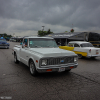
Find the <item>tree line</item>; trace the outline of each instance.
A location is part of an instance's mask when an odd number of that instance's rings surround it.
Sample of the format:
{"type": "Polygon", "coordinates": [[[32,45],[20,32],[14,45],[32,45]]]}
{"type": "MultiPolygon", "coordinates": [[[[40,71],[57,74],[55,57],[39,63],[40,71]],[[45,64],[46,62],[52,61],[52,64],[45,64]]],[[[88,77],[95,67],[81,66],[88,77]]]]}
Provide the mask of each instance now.
{"type": "Polygon", "coordinates": [[[5,33],[1,34],[0,33],[0,37],[2,37],[6,39],[9,39],[13,36],[12,35],[8,35],[5,33]]]}

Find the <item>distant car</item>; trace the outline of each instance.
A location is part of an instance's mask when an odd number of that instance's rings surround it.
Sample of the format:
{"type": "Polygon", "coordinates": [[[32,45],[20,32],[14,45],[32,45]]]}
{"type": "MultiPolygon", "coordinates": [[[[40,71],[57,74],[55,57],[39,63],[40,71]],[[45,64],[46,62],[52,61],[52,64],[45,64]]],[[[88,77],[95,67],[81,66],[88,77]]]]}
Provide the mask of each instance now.
{"type": "Polygon", "coordinates": [[[6,39],[0,39],[0,48],[5,48],[9,49],[10,44],[8,43],[7,43],[6,39]]]}
{"type": "Polygon", "coordinates": [[[90,42],[80,41],[72,41],[68,43],[68,46],[61,46],[58,48],[69,50],[74,52],[79,56],[77,57],[82,58],[84,56],[85,57],[89,57],[87,58],[94,57],[92,58],[100,56],[100,48],[95,48],[90,42]]]}
{"type": "Polygon", "coordinates": [[[11,37],[9,41],[12,42],[16,42],[16,39],[12,38],[11,37]]]}

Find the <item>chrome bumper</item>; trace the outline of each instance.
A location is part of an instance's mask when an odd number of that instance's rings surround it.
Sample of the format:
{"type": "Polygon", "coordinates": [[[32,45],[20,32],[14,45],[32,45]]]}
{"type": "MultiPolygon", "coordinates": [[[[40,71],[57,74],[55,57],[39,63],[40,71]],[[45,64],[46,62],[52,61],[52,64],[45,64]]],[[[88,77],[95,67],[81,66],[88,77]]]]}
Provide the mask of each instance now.
{"type": "Polygon", "coordinates": [[[65,70],[67,70],[75,68],[78,66],[78,63],[74,64],[70,64],[66,65],[56,65],[48,66],[35,69],[40,73],[47,72],[59,72],[60,67],[61,68],[65,68],[65,70]],[[49,69],[51,69],[51,71],[46,71],[49,69]]]}
{"type": "Polygon", "coordinates": [[[87,55],[87,57],[90,57],[88,58],[93,57],[99,57],[100,55],[87,55]]]}
{"type": "Polygon", "coordinates": [[[0,46],[0,48],[9,48],[9,46],[0,46]]]}

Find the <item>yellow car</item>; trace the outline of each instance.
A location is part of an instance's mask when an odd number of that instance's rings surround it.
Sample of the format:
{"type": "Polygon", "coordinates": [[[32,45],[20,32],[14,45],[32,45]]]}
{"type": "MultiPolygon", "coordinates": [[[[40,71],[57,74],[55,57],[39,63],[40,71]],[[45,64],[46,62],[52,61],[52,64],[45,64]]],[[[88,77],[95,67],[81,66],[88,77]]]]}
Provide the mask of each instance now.
{"type": "Polygon", "coordinates": [[[90,42],[80,41],[72,41],[68,43],[68,46],[59,46],[59,48],[72,51],[76,53],[77,54],[79,58],[86,57],[91,58],[89,57],[94,57],[92,58],[100,56],[100,48],[95,48],[90,42]]]}

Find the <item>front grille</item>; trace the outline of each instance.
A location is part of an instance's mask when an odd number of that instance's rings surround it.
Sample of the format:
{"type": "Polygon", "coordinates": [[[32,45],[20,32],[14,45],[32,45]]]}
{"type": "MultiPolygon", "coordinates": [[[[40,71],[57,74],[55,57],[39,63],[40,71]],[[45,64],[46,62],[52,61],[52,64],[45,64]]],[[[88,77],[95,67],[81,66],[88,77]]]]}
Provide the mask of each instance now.
{"type": "Polygon", "coordinates": [[[54,65],[63,64],[70,63],[74,63],[74,57],[60,57],[58,58],[49,58],[47,61],[47,65],[54,65]]]}
{"type": "Polygon", "coordinates": [[[1,44],[5,44],[7,43],[3,43],[1,44]]]}

